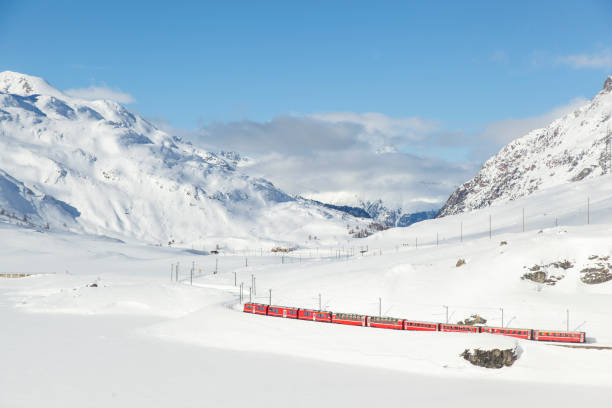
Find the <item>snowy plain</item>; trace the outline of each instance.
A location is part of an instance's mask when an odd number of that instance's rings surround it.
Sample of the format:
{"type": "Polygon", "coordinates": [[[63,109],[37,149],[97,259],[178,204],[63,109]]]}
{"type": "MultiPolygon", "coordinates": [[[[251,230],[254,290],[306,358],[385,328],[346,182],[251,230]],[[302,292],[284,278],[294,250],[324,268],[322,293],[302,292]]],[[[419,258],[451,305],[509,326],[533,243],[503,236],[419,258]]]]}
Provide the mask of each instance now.
{"type": "Polygon", "coordinates": [[[499,326],[504,308],[504,325],[517,328],[566,329],[569,309],[569,328],[587,332],[587,346],[612,347],[612,281],[590,286],[580,281],[580,270],[594,262],[588,257],[612,255],[612,176],[546,189],[520,199],[467,213],[384,231],[364,239],[344,239],[325,247],[304,247],[288,255],[271,254],[267,248],[204,257],[189,249],[159,247],[128,241],[60,232],[39,231],[0,224],[0,273],[30,273],[34,276],[17,279],[0,279],[0,315],[5,328],[0,339],[1,382],[0,407],[108,406],[350,406],[515,406],[522,403],[537,404],[608,406],[612,389],[612,349],[577,349],[483,334],[414,333],[289,320],[242,313],[237,284],[244,282],[246,300],[252,274],[256,279],[256,301],[267,304],[271,291],[272,303],[317,309],[320,295],[323,309],[378,315],[380,297],[383,315],[444,323],[448,306],[449,321],[455,322],[477,313],[488,320],[488,325],[499,326]],[[465,348],[516,348],[519,358],[513,366],[496,370],[474,367],[458,356],[465,348]],[[569,260],[573,265],[553,287],[520,279],[528,267],[569,260]],[[180,282],[171,281],[171,265],[179,262],[180,282]],[[196,263],[193,282],[188,271],[196,263]],[[466,264],[456,268],[457,259],[465,259],[466,264]]]}

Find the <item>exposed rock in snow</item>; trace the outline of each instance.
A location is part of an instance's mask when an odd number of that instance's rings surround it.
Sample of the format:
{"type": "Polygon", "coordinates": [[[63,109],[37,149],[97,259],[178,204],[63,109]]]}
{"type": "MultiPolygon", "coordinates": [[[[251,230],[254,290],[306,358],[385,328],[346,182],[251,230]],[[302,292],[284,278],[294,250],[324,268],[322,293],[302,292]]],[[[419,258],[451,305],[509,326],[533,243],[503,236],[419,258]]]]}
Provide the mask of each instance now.
{"type": "Polygon", "coordinates": [[[612,77],[607,77],[602,90],[585,106],[551,123],[548,127],[535,130],[505,146],[498,154],[487,161],[476,177],[460,186],[450,197],[437,217],[450,215],[485,207],[493,203],[515,199],[549,187],[596,177],[612,172],[611,146],[612,142],[612,77]]]}

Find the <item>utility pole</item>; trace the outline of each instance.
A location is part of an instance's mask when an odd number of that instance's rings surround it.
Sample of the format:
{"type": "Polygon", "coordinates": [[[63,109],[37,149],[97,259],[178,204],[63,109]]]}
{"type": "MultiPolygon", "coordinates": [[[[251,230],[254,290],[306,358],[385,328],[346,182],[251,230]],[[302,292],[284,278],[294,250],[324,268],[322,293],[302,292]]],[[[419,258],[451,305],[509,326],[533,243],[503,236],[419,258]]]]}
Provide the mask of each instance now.
{"type": "Polygon", "coordinates": [[[590,224],[590,197],[587,197],[587,224],[590,224]]]}
{"type": "Polygon", "coordinates": [[[445,308],[446,312],[446,324],[448,324],[448,306],[444,305],[442,306],[445,308]]]}
{"type": "Polygon", "coordinates": [[[379,296],[379,317],[382,317],[382,300],[379,296]]]}

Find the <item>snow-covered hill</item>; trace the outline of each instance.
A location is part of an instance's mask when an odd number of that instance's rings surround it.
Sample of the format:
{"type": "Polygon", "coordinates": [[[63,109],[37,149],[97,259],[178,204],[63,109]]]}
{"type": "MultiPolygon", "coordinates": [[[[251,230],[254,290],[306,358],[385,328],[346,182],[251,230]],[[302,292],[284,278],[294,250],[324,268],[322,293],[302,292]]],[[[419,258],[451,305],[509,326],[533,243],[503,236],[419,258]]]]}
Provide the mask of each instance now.
{"type": "Polygon", "coordinates": [[[49,224],[51,229],[66,229],[89,233],[132,238],[152,243],[200,247],[224,246],[235,248],[256,245],[298,245],[314,235],[321,240],[338,241],[346,236],[346,223],[358,224],[363,222],[343,213],[291,197],[265,179],[249,177],[238,169],[239,156],[230,152],[217,154],[200,149],[181,139],[167,134],[117,103],[107,100],[87,101],[67,96],[42,79],[18,73],[7,71],[0,73],[0,167],[3,186],[0,192],[0,207],[16,218],[30,217],[41,225],[49,224]]]}
{"type": "Polygon", "coordinates": [[[536,191],[567,183],[577,182],[612,172],[611,142],[612,136],[612,77],[608,77],[605,81],[603,88],[587,105],[551,123],[548,127],[535,130],[505,146],[498,154],[487,161],[476,177],[460,186],[450,197],[440,212],[439,217],[445,216],[484,207],[496,202],[511,200],[530,194],[536,191]]]}

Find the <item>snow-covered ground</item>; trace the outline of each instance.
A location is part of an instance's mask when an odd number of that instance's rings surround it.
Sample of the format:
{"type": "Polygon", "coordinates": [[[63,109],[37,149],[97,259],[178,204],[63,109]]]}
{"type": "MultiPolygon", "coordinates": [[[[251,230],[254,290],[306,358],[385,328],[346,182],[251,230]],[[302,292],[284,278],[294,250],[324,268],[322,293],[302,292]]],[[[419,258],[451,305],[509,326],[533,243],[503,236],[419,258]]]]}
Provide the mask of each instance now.
{"type": "Polygon", "coordinates": [[[383,315],[445,322],[447,305],[450,321],[457,322],[477,312],[495,326],[501,324],[501,307],[505,326],[520,328],[565,329],[568,309],[570,329],[585,331],[589,345],[612,346],[612,281],[590,286],[580,281],[580,270],[596,261],[588,257],[612,255],[612,177],[603,177],[547,190],[507,203],[465,214],[430,220],[402,229],[387,230],[365,239],[338,242],[336,246],[305,249],[283,256],[254,248],[241,254],[199,255],[195,251],[146,245],[100,237],[54,232],[39,232],[0,223],[0,273],[31,273],[35,276],[17,279],[0,278],[0,316],[4,329],[0,341],[0,407],[71,406],[313,406],[404,406],[412,404],[419,406],[515,406],[519,403],[606,406],[612,386],[612,350],[576,349],[482,334],[414,333],[289,320],[241,313],[238,285],[243,281],[247,300],[252,274],[256,279],[256,301],[273,303],[318,308],[320,293],[324,309],[377,315],[380,297],[383,315]],[[496,370],[474,367],[458,356],[465,348],[516,348],[519,358],[513,366],[496,370]],[[562,277],[553,287],[520,279],[529,267],[567,260],[574,267],[549,271],[562,277]],[[179,263],[180,282],[171,282],[171,264],[179,263]],[[188,272],[195,263],[193,285],[188,272]],[[467,262],[461,267],[454,266],[459,258],[467,262]],[[489,214],[493,233],[489,239],[489,214]],[[523,207],[525,211],[525,232],[522,223],[523,207]]]}

